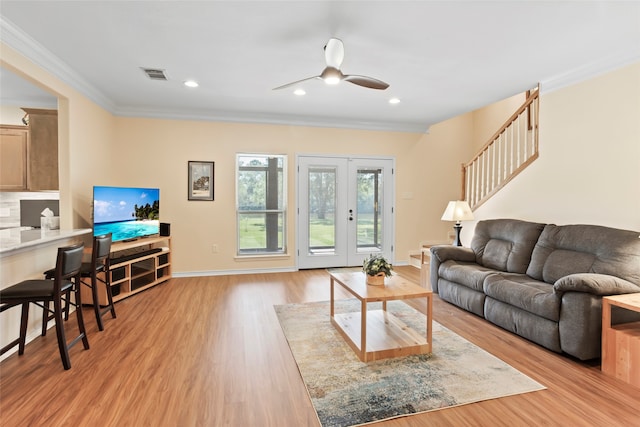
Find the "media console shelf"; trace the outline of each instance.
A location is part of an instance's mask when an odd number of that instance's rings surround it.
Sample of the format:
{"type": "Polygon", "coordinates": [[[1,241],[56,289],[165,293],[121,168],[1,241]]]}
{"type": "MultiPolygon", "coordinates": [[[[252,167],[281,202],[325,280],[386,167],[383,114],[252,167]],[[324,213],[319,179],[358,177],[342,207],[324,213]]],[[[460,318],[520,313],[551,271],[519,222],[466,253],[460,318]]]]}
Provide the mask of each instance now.
{"type": "MultiPolygon", "coordinates": [[[[166,281],[172,277],[171,264],[171,236],[160,236],[140,239],[130,242],[117,242],[112,244],[110,263],[110,281],[114,302],[118,301],[166,281]]],[[[98,288],[98,303],[102,306],[107,306],[107,294],[103,286],[98,288]]],[[[82,297],[83,303],[92,304],[93,300],[90,289],[82,286],[82,297]]]]}

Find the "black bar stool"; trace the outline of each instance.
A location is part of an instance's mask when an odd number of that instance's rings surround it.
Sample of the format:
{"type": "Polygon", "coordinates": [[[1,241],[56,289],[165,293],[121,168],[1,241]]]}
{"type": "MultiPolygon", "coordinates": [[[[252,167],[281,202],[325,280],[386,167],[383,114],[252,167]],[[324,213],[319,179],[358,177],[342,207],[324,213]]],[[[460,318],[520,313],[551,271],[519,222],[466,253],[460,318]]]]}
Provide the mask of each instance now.
{"type": "MultiPolygon", "coordinates": [[[[104,330],[103,316],[110,311],[112,318],[116,318],[116,315],[110,283],[110,254],[112,239],[112,233],[108,233],[100,236],[94,236],[93,241],[92,254],[90,263],[82,263],[81,272],[81,283],[91,289],[95,316],[100,331],[104,330]],[[104,284],[106,288],[107,305],[102,308],[100,307],[98,293],[98,283],[104,284]]],[[[46,335],[47,328],[47,324],[54,317],[47,311],[49,303],[45,303],[45,308],[43,312],[42,335],[46,335]]],[[[49,270],[44,273],[46,279],[53,278],[54,270],[49,270]]],[[[65,320],[68,320],[68,305],[65,306],[65,320]]]]}
{"type": "Polygon", "coordinates": [[[28,320],[29,302],[41,307],[49,307],[49,302],[53,302],[53,311],[55,322],[58,345],[64,369],[69,370],[71,366],[68,350],[74,345],[81,340],[85,349],[89,349],[89,345],[85,330],[81,307],[80,282],[80,272],[84,247],[82,244],[58,248],[55,271],[53,279],[26,280],[4,289],[0,290],[0,312],[21,304],[22,308],[20,331],[20,337],[7,345],[0,350],[1,355],[16,345],[19,346],[19,356],[24,353],[28,320]],[[66,299],[65,304],[75,304],[79,335],[68,343],[65,335],[63,321],[63,299],[66,299]],[[72,303],[68,297],[71,292],[75,297],[75,303],[72,303]]]}

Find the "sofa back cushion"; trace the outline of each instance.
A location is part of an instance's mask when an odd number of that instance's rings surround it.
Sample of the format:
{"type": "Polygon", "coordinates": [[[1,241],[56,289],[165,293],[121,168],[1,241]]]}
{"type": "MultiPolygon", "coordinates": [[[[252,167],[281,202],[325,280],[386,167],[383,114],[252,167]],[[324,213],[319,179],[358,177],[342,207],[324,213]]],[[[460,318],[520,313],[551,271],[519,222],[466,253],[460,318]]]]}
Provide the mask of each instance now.
{"type": "Polygon", "coordinates": [[[606,274],[622,278],[640,286],[640,233],[636,232],[593,225],[571,225],[559,226],[550,224],[545,227],[533,252],[531,262],[526,274],[533,278],[553,284],[559,279],[569,274],[584,273],[606,274]]]}
{"type": "Polygon", "coordinates": [[[471,248],[476,255],[476,262],[485,267],[512,273],[525,273],[529,264],[534,247],[544,227],[543,224],[511,219],[480,220],[476,226],[471,248]]]}

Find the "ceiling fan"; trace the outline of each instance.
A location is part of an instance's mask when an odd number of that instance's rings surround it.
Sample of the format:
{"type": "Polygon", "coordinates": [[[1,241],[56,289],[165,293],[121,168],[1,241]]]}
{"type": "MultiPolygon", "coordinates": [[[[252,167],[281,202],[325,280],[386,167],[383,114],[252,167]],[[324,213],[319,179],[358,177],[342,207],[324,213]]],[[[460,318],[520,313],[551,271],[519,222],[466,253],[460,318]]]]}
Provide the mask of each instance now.
{"type": "Polygon", "coordinates": [[[307,78],[293,82],[272,89],[277,90],[293,86],[308,80],[319,79],[323,80],[326,84],[337,84],[342,80],[371,89],[384,90],[390,86],[386,82],[370,77],[357,75],[346,75],[341,72],[340,67],[344,58],[344,46],[342,40],[335,38],[330,38],[324,49],[325,53],[326,66],[320,75],[307,78]]]}

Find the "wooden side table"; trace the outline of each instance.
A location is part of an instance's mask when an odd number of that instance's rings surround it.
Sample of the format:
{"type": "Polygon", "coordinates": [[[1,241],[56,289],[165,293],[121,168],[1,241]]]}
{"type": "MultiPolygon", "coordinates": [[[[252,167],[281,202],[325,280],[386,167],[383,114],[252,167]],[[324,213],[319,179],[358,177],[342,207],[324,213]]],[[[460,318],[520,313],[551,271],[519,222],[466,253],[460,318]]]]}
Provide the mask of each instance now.
{"type": "Polygon", "coordinates": [[[603,297],[602,302],[602,353],[601,368],[604,373],[615,377],[640,388],[640,321],[621,324],[611,325],[611,307],[615,306],[640,313],[640,293],[628,294],[603,297]]]}

